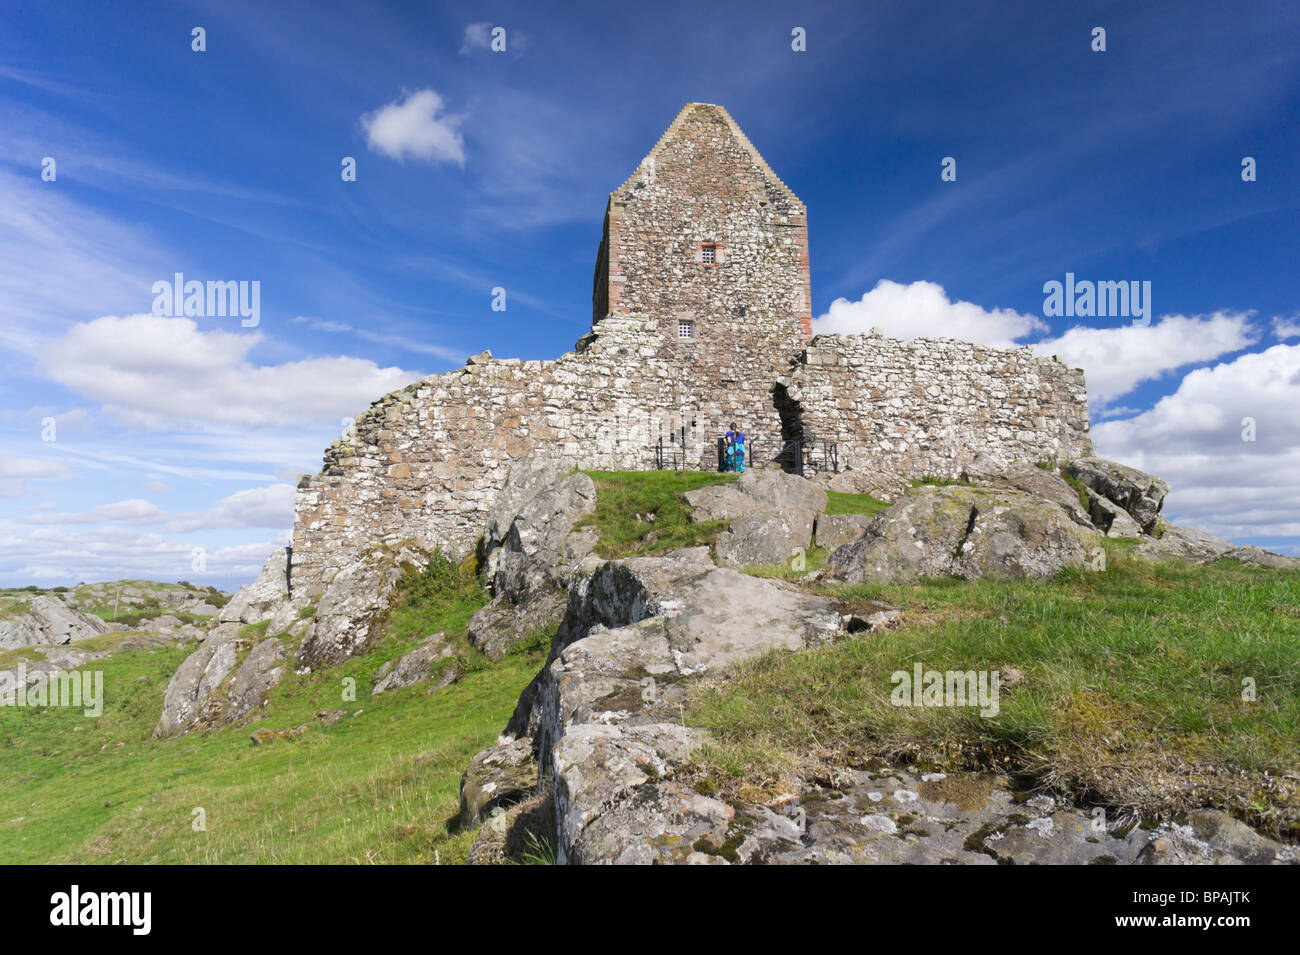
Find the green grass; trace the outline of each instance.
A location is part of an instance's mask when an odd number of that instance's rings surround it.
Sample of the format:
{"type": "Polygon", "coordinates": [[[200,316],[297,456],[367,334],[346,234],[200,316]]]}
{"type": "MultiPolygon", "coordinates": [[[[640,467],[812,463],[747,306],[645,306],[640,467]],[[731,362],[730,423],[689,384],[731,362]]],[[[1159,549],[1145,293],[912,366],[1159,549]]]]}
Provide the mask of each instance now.
{"type": "Polygon", "coordinates": [[[711,786],[752,798],[787,791],[796,776],[867,753],[938,767],[993,768],[1025,775],[1037,784],[1138,815],[1173,815],[1199,805],[1218,805],[1273,832],[1300,837],[1300,806],[1294,779],[1300,753],[1300,574],[1271,572],[1224,563],[1204,568],[1138,561],[1123,547],[1110,547],[1105,573],[1073,572],[1049,583],[934,580],[913,586],[865,585],[836,591],[847,601],[885,600],[903,607],[907,624],[896,630],[848,638],[829,648],[801,654],[775,654],[742,665],[694,702],[686,720],[712,731],[718,742],[699,755],[697,773],[711,786]],[[988,720],[969,708],[909,708],[890,705],[891,674],[919,662],[933,670],[1020,670],[1025,681],[1001,692],[1000,714],[988,720]],[[1242,680],[1255,680],[1257,701],[1242,701],[1242,680]]]}
{"type": "Polygon", "coordinates": [[[742,572],[754,576],[781,579],[794,582],[802,580],[806,575],[822,568],[831,552],[824,548],[812,546],[804,553],[802,563],[794,557],[784,563],[768,565],[756,565],[743,568],[742,572]]]}
{"type": "Polygon", "coordinates": [[[830,514],[849,514],[873,516],[887,509],[891,504],[879,500],[867,493],[846,493],[827,491],[828,503],[825,513],[830,514]]]}
{"type": "Polygon", "coordinates": [[[634,472],[587,471],[597,488],[597,507],[594,513],[582,519],[578,527],[596,526],[601,533],[595,552],[606,559],[612,559],[659,554],[681,547],[711,545],[728,522],[718,521],[693,524],[689,520],[689,508],[681,498],[684,493],[704,486],[728,483],[737,479],[738,475],[696,471],[667,470],[634,472]]]}
{"type": "Polygon", "coordinates": [[[910,482],[912,487],[929,486],[946,486],[965,485],[969,483],[958,479],[927,474],[910,482]]]}
{"type": "Polygon", "coordinates": [[[1076,492],[1080,506],[1085,515],[1091,513],[1091,506],[1086,487],[1080,479],[1068,474],[1063,473],[1059,476],[1076,492]]]}
{"type": "Polygon", "coordinates": [[[475,833],[456,829],[459,777],[474,754],[496,740],[519,695],[544,660],[550,634],[544,632],[495,664],[462,650],[463,675],[447,688],[425,697],[428,682],[370,698],[375,671],[432,632],[443,629],[460,647],[468,617],[487,596],[472,591],[472,569],[438,566],[424,583],[404,579],[403,597],[391,614],[389,631],[373,652],[304,676],[288,670],[258,722],[164,740],[152,738],[167,680],[194,645],[118,652],[89,666],[104,673],[105,707],[100,719],[85,718],[81,710],[0,708],[0,862],[315,863],[418,863],[463,861],[475,833]],[[306,726],[304,734],[254,747],[248,737],[255,728],[287,729],[306,726]],[[317,712],[344,709],[349,715],[328,727],[314,717],[317,712]],[[206,810],[206,832],[191,827],[195,807],[206,810]],[[355,680],[355,701],[344,699],[347,680],[355,680]]]}

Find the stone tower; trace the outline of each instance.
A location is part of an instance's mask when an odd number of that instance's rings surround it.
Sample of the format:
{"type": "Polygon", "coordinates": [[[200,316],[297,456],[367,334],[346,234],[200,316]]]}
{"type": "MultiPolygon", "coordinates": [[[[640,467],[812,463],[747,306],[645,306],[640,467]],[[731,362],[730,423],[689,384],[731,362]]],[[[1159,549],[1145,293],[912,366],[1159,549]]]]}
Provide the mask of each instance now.
{"type": "Polygon", "coordinates": [[[648,332],[654,357],[680,363],[683,380],[691,385],[692,405],[709,412],[709,428],[720,433],[734,416],[743,429],[767,432],[773,413],[773,378],[785,373],[811,334],[810,277],[806,207],[776,175],[722,106],[693,103],[685,106],[631,176],[608,200],[593,283],[593,336],[613,335],[608,319],[634,315],[648,332]]]}

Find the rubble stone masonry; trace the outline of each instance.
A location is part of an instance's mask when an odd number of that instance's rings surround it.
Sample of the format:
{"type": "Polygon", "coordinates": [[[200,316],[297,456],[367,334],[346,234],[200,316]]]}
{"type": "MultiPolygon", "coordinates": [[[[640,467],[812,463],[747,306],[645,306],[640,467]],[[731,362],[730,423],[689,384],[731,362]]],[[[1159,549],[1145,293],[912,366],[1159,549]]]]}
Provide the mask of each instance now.
{"type": "Polygon", "coordinates": [[[1089,452],[1087,399],[1082,373],[1020,349],[997,349],[947,339],[902,341],[873,336],[819,336],[811,341],[807,209],[767,165],[722,107],[688,103],[629,180],[610,196],[593,280],[593,329],[572,351],[551,362],[473,357],[463,369],[433,375],[378,400],[327,450],[321,474],[301,480],[297,495],[291,573],[295,592],[317,593],[343,564],[375,546],[406,541],[458,557],[470,552],[511,463],[538,448],[577,467],[632,470],[655,467],[654,446],[662,439],[669,461],[689,468],[716,467],[716,440],[734,420],[753,439],[759,460],[770,460],[794,437],[839,443],[841,466],[893,467],[909,475],[954,473],[982,450],[1016,461],[1078,456],[1089,452]]]}

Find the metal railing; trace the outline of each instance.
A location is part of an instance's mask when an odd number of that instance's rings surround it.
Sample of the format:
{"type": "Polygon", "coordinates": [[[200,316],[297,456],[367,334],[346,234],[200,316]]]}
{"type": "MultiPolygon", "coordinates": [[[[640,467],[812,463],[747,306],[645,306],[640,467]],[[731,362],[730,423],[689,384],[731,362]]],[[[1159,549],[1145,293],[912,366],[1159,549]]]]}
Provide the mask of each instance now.
{"type": "MultiPolygon", "coordinates": [[[[817,473],[826,471],[838,474],[840,461],[837,442],[798,438],[787,443],[772,460],[788,472],[804,476],[810,471],[817,473]]],[[[683,434],[682,443],[678,443],[676,432],[666,448],[662,436],[652,448],[655,470],[685,468],[686,454],[683,434]]],[[[723,437],[718,437],[716,467],[719,472],[727,470],[728,452],[728,441],[723,437]]],[[[755,443],[751,438],[745,441],[745,469],[752,469],[756,460],[755,443]]]]}
{"type": "Polygon", "coordinates": [[[814,439],[796,438],[786,444],[776,459],[784,470],[804,477],[810,469],[815,472],[829,471],[833,473],[839,473],[838,443],[826,441],[819,442],[814,439]]]}

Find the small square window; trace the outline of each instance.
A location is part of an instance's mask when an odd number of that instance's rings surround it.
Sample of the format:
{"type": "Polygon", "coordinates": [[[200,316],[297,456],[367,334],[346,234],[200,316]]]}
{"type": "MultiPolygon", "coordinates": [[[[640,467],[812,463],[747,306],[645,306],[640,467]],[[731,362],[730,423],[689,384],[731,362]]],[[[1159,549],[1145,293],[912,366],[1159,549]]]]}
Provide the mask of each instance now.
{"type": "Polygon", "coordinates": [[[702,245],[701,252],[701,260],[703,264],[716,264],[716,246],[711,244],[702,245]]]}
{"type": "Polygon", "coordinates": [[[689,320],[679,320],[678,325],[678,335],[679,339],[693,339],[693,321],[689,320]]]}

